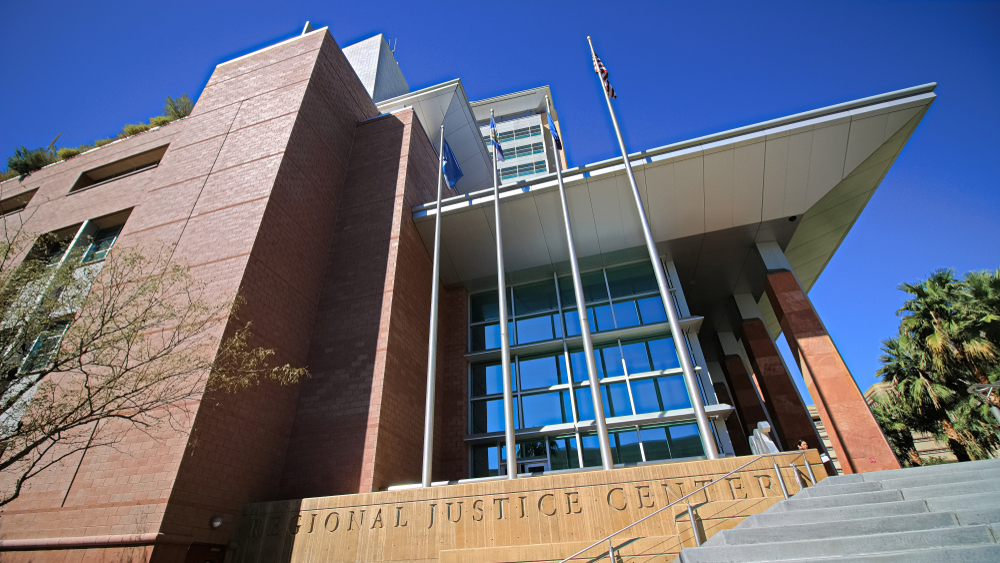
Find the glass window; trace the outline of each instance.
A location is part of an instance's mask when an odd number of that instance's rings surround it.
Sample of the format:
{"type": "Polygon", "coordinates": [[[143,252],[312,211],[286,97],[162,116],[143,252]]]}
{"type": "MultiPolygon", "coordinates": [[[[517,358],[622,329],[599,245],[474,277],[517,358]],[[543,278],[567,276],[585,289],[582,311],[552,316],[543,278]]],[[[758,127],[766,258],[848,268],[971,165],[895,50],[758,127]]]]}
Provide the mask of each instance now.
{"type": "Polygon", "coordinates": [[[83,262],[89,262],[104,259],[116,240],[119,234],[122,229],[123,225],[119,225],[113,227],[100,230],[94,237],[92,242],[87,252],[84,257],[83,262]]]}
{"type": "Polygon", "coordinates": [[[520,397],[523,404],[524,427],[529,428],[569,422],[573,422],[570,410],[571,404],[567,391],[558,392],[527,395],[520,397]]]}
{"type": "MultiPolygon", "coordinates": [[[[586,386],[575,389],[575,395],[578,414],[578,420],[591,420],[595,419],[593,404],[590,387],[586,386]]],[[[611,416],[608,401],[606,385],[604,386],[602,394],[602,401],[606,419],[611,416]]]]}
{"type": "Polygon", "coordinates": [[[642,462],[642,455],[639,443],[638,433],[634,430],[612,432],[613,441],[612,454],[615,463],[637,463],[642,462]]]}
{"type": "MultiPolygon", "coordinates": [[[[581,282],[583,295],[587,304],[595,303],[609,300],[608,299],[607,287],[604,279],[603,271],[598,270],[581,274],[581,282]]],[[[573,280],[571,277],[559,278],[560,294],[564,310],[574,309],[576,304],[573,280]]]]}
{"type": "Polygon", "coordinates": [[[700,456],[704,455],[700,437],[697,427],[695,423],[679,425],[669,427],[670,445],[670,450],[673,458],[680,458],[700,456]]]}
{"type": "MultiPolygon", "coordinates": [[[[571,352],[570,356],[573,375],[573,380],[577,382],[589,381],[589,376],[584,351],[571,352]]],[[[603,377],[602,367],[598,357],[598,352],[595,350],[595,364],[597,375],[599,379],[603,377]]]]}
{"type": "MultiPolygon", "coordinates": [[[[499,348],[501,345],[500,341],[501,337],[499,323],[495,323],[484,325],[476,325],[471,328],[472,338],[472,351],[480,351],[499,348]]],[[[513,321],[508,321],[508,339],[510,344],[514,345],[514,340],[513,321]]]]}
{"type": "MultiPolygon", "coordinates": [[[[503,393],[502,380],[502,371],[501,366],[498,362],[497,364],[477,364],[472,366],[472,375],[473,397],[480,396],[503,393]]],[[[514,370],[512,365],[511,374],[511,381],[512,389],[516,389],[515,381],[513,376],[514,370]]]]}
{"type": "Polygon", "coordinates": [[[537,317],[527,318],[520,318],[516,321],[517,329],[517,343],[524,344],[558,338],[562,337],[561,324],[556,314],[551,314],[537,317]]]}
{"type": "Polygon", "coordinates": [[[68,322],[58,322],[45,329],[35,340],[31,348],[21,366],[22,373],[29,373],[41,371],[49,368],[57,352],[63,336],[68,326],[68,322]]]}
{"type": "Polygon", "coordinates": [[[544,145],[541,143],[535,143],[531,145],[532,151],[533,154],[537,154],[545,152],[544,151],[544,145]]]}
{"type": "Polygon", "coordinates": [[[576,441],[575,437],[557,437],[559,438],[549,439],[549,459],[550,467],[553,471],[566,469],[579,468],[579,461],[576,446],[576,441]]]}
{"type": "Polygon", "coordinates": [[[656,378],[657,385],[661,401],[661,410],[666,411],[671,410],[691,408],[691,404],[682,375],[674,375],[656,378]]]}
{"type": "Polygon", "coordinates": [[[561,377],[561,373],[560,364],[564,361],[560,354],[559,356],[551,356],[529,359],[521,359],[519,362],[520,377],[522,389],[532,389],[544,387],[548,387],[565,382],[561,377]]]}
{"type": "Polygon", "coordinates": [[[653,364],[653,369],[658,370],[663,370],[679,368],[680,364],[674,344],[673,339],[668,337],[661,339],[648,341],[648,344],[653,364]]]}
{"type": "Polygon", "coordinates": [[[648,324],[667,321],[667,319],[661,298],[657,296],[641,299],[637,301],[642,324],[648,324]]]}
{"type": "Polygon", "coordinates": [[[530,127],[530,135],[533,136],[537,136],[541,134],[541,127],[537,125],[535,125],[530,127]]]}
{"type": "MultiPolygon", "coordinates": [[[[575,308],[572,310],[568,311],[564,314],[567,330],[567,336],[574,336],[582,334],[579,322],[579,316],[575,308]]],[[[597,331],[597,327],[594,312],[594,308],[588,308],[588,314],[589,328],[592,333],[597,331]]]]}
{"type": "MultiPolygon", "coordinates": [[[[505,429],[504,418],[504,407],[502,399],[487,400],[473,401],[472,405],[473,431],[474,434],[503,431],[505,429]]],[[[513,400],[515,428],[519,428],[517,411],[518,404],[516,396],[513,400]]]]}
{"type": "Polygon", "coordinates": [[[655,428],[641,428],[640,433],[647,462],[648,461],[665,460],[671,458],[666,432],[666,428],[661,427],[655,428]]]}
{"type": "Polygon", "coordinates": [[[639,325],[640,321],[635,301],[629,301],[613,303],[613,310],[617,328],[624,328],[639,325]]]}
{"type": "Polygon", "coordinates": [[[514,138],[517,139],[528,138],[531,134],[529,128],[523,128],[514,130],[514,138]]]}
{"type": "Polygon", "coordinates": [[[591,435],[587,436],[582,436],[581,439],[583,452],[584,464],[585,467],[593,467],[602,465],[599,441],[597,435],[591,435]]]}
{"type": "Polygon", "coordinates": [[[558,309],[558,302],[554,282],[548,281],[515,287],[513,291],[514,308],[518,316],[526,315],[533,313],[558,309]]]}
{"type": "Polygon", "coordinates": [[[602,305],[588,309],[588,314],[593,314],[596,324],[597,331],[611,330],[615,328],[613,314],[610,305],[602,305]]]}
{"type": "Polygon", "coordinates": [[[631,381],[631,386],[637,414],[644,414],[663,411],[662,406],[659,398],[655,379],[642,379],[640,380],[631,381]]]}
{"type": "Polygon", "coordinates": [[[622,352],[625,364],[629,374],[637,374],[651,371],[651,365],[647,349],[645,342],[635,342],[622,345],[622,352]]]}
{"type": "Polygon", "coordinates": [[[490,477],[499,475],[498,456],[497,446],[473,446],[473,477],[490,477]]]}
{"type": "Polygon", "coordinates": [[[607,269],[607,279],[612,299],[659,291],[651,263],[643,262],[607,269]]]}
{"type": "MultiPolygon", "coordinates": [[[[470,296],[470,317],[472,322],[494,321],[499,319],[499,296],[497,291],[491,291],[470,296]]],[[[508,314],[510,314],[510,308],[508,305],[508,314]]]]}
{"type": "Polygon", "coordinates": [[[625,375],[621,353],[617,343],[613,345],[595,350],[595,353],[599,352],[603,358],[604,370],[604,377],[613,377],[625,375]]]}
{"type": "Polygon", "coordinates": [[[621,382],[609,385],[604,385],[605,395],[610,398],[611,410],[605,412],[606,418],[632,415],[633,413],[627,387],[627,383],[621,382]]]}

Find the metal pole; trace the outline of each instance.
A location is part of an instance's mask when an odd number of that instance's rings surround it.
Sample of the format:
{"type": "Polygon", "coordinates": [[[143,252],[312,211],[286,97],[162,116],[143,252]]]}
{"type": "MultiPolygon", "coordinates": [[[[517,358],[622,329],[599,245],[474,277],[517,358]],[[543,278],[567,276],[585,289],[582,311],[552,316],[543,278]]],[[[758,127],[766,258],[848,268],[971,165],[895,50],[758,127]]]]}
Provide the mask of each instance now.
{"type": "Polygon", "coordinates": [[[782,475],[781,476],[780,468],[775,459],[772,458],[773,467],[775,471],[784,499],[788,499],[789,497],[788,491],[782,475]]]}
{"type": "Polygon", "coordinates": [[[611,540],[609,538],[609,559],[611,563],[616,563],[614,549],[613,545],[611,540]]]}
{"type": "Polygon", "coordinates": [[[806,470],[810,481],[812,486],[817,483],[812,467],[805,454],[803,454],[804,464],[806,470]]]}
{"type": "Polygon", "coordinates": [[[432,288],[428,356],[427,381],[425,408],[425,420],[423,452],[422,477],[421,483],[423,487],[431,487],[434,432],[434,421],[437,335],[438,321],[440,237],[442,215],[441,208],[443,185],[443,166],[444,128],[442,124],[439,154],[439,177],[437,193],[437,200],[432,272],[432,288]]]}
{"type": "Polygon", "coordinates": [[[790,467],[792,471],[797,485],[800,491],[804,488],[802,480],[794,462],[794,461],[790,463],[790,467]]]}
{"type": "MultiPolygon", "coordinates": [[[[494,147],[493,164],[494,194],[496,234],[499,307],[504,408],[506,454],[507,458],[507,473],[508,479],[517,479],[517,472],[516,449],[514,431],[514,418],[510,366],[510,349],[508,335],[507,306],[501,227],[498,174],[497,173],[497,152],[494,147]]],[[[491,122],[495,112],[491,108],[491,122]]]]}
{"type": "MultiPolygon", "coordinates": [[[[601,85],[610,113],[639,216],[647,248],[656,278],[660,294],[667,314],[672,337],[683,372],[685,384],[690,397],[702,442],[707,458],[711,460],[718,459],[718,453],[713,437],[713,433],[701,397],[696,378],[680,326],[677,311],[669,291],[667,280],[651,231],[620,129],[607,90],[601,85]]],[[[588,36],[592,56],[596,57],[590,37],[588,36]]]]}
{"type": "Polygon", "coordinates": [[[692,530],[693,537],[696,545],[699,548],[702,544],[700,534],[698,530],[694,511],[693,507],[688,502],[687,507],[687,511],[692,530]]]}
{"type": "MultiPolygon", "coordinates": [[[[557,150],[555,155],[557,178],[564,222],[566,230],[567,241],[576,303],[580,326],[593,403],[603,469],[608,470],[613,469],[613,463],[604,410],[594,357],[594,350],[589,325],[586,305],[582,288],[582,284],[568,210],[567,199],[561,171],[561,164],[557,150]]],[[[546,98],[546,111],[551,112],[548,95],[546,98]]]]}

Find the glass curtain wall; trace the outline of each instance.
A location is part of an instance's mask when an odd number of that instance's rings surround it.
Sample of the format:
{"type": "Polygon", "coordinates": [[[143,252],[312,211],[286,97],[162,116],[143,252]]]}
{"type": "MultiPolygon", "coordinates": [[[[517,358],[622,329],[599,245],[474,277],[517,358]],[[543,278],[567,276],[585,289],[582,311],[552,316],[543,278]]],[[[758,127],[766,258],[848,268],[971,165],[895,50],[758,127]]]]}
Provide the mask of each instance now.
{"type": "MultiPolygon", "coordinates": [[[[597,434],[577,434],[573,429],[575,423],[593,421],[594,411],[583,349],[563,345],[563,350],[543,353],[512,354],[511,373],[516,429],[537,432],[544,427],[566,425],[552,430],[551,436],[518,442],[518,460],[526,470],[558,470],[601,465],[597,434]]],[[[630,330],[622,330],[619,338],[595,345],[594,355],[606,418],[611,421],[619,417],[691,408],[672,336],[628,337],[630,330]]],[[[667,322],[651,266],[644,262],[582,273],[589,326],[593,334],[667,322]]],[[[580,327],[571,277],[508,288],[509,339],[512,347],[579,336],[580,327]]],[[[632,463],[697,456],[704,454],[694,421],[677,424],[627,427],[610,431],[614,463],[632,463]]],[[[476,435],[504,431],[501,363],[488,361],[471,364],[471,434],[476,435]]],[[[500,348],[498,299],[495,290],[470,296],[470,348],[474,353],[500,348]]],[[[496,443],[473,447],[473,477],[497,476],[506,456],[500,437],[496,443]]]]}

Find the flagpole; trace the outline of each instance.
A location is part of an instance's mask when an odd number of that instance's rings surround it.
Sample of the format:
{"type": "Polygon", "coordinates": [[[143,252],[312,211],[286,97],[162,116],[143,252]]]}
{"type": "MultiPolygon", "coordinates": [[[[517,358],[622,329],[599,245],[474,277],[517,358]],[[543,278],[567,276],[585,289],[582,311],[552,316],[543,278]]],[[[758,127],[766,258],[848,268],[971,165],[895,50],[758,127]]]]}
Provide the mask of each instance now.
{"type": "MultiPolygon", "coordinates": [[[[663,303],[667,314],[672,337],[682,369],[686,388],[691,400],[703,446],[708,459],[713,460],[718,458],[718,452],[714,440],[714,434],[708,420],[688,351],[685,342],[685,338],[681,329],[676,308],[668,287],[667,280],[651,231],[620,129],[609,95],[602,78],[602,89],[610,113],[639,216],[647,248],[663,303]]],[[[596,65],[596,56],[590,36],[586,37],[596,65]]]]}
{"type": "Polygon", "coordinates": [[[421,483],[423,487],[431,487],[433,453],[436,368],[439,290],[439,268],[441,225],[442,216],[441,207],[443,186],[444,144],[444,124],[440,131],[439,170],[432,271],[432,288],[428,356],[427,381],[425,408],[424,436],[423,453],[422,476],[421,483]]]}
{"type": "MultiPolygon", "coordinates": [[[[516,445],[515,440],[513,401],[511,384],[510,361],[510,348],[508,334],[507,305],[501,226],[498,174],[497,169],[497,156],[498,152],[494,146],[493,155],[493,169],[497,256],[500,329],[505,431],[505,439],[507,462],[507,479],[517,479],[516,445]]],[[[491,108],[491,125],[493,121],[494,112],[491,108]]]]}
{"type": "MultiPolygon", "coordinates": [[[[595,364],[593,346],[577,257],[571,226],[558,149],[555,155],[557,178],[564,222],[565,226],[575,297],[581,330],[587,369],[593,403],[603,470],[609,470],[614,469],[600,387],[595,364]]],[[[549,104],[549,97],[545,96],[547,114],[551,117],[551,108],[549,104]]]]}

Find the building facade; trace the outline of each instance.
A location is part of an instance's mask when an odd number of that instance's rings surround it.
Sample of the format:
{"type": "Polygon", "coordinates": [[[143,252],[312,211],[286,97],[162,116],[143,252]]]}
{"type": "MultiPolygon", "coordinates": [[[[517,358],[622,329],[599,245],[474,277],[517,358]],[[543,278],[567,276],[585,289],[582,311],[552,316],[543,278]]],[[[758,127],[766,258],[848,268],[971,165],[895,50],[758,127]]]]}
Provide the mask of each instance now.
{"type": "MultiPolygon", "coordinates": [[[[544,109],[548,86],[470,103],[459,79],[411,92],[382,35],[342,50],[324,27],[217,66],[189,117],[88,152],[0,186],[0,200],[25,206],[4,216],[37,232],[117,229],[115,245],[166,244],[220,300],[241,296],[246,304],[226,330],[250,320],[281,363],[308,367],[312,376],[293,388],[267,384],[233,395],[209,394],[193,405],[193,416],[180,427],[129,436],[123,451],[95,448],[63,460],[34,481],[1,513],[0,542],[4,561],[61,561],[80,556],[164,561],[279,560],[238,537],[266,537],[270,519],[257,530],[254,503],[301,503],[337,495],[419,495],[404,487],[420,481],[431,287],[441,287],[433,479],[445,483],[501,483],[505,462],[493,199],[493,160],[482,123],[494,109],[507,160],[499,166],[501,208],[519,474],[541,474],[548,487],[595,478],[601,459],[563,227],[554,170],[562,164],[614,465],[636,479],[696,466],[672,462],[704,459],[712,443],[723,458],[750,454],[746,438],[759,421],[769,421],[783,450],[794,450],[800,439],[822,452],[823,445],[773,340],[784,331],[846,473],[898,466],[807,294],[935,98],[930,84],[644,151],[631,157],[683,333],[670,333],[620,158],[571,168],[554,148],[544,109]],[[464,174],[437,210],[437,154],[442,128],[464,174]],[[696,366],[697,394],[683,385],[675,338],[696,366]],[[436,214],[442,223],[441,276],[430,279],[436,214]],[[703,437],[696,426],[693,401],[703,404],[712,432],[703,437]]],[[[360,548],[334,560],[408,560],[413,554],[373,555],[360,548]]],[[[314,515],[281,530],[318,529],[314,515]]],[[[770,484],[756,477],[757,496],[769,497],[770,484]]],[[[597,496],[619,510],[613,490],[597,496]]],[[[731,502],[747,498],[734,483],[731,502]]]]}

